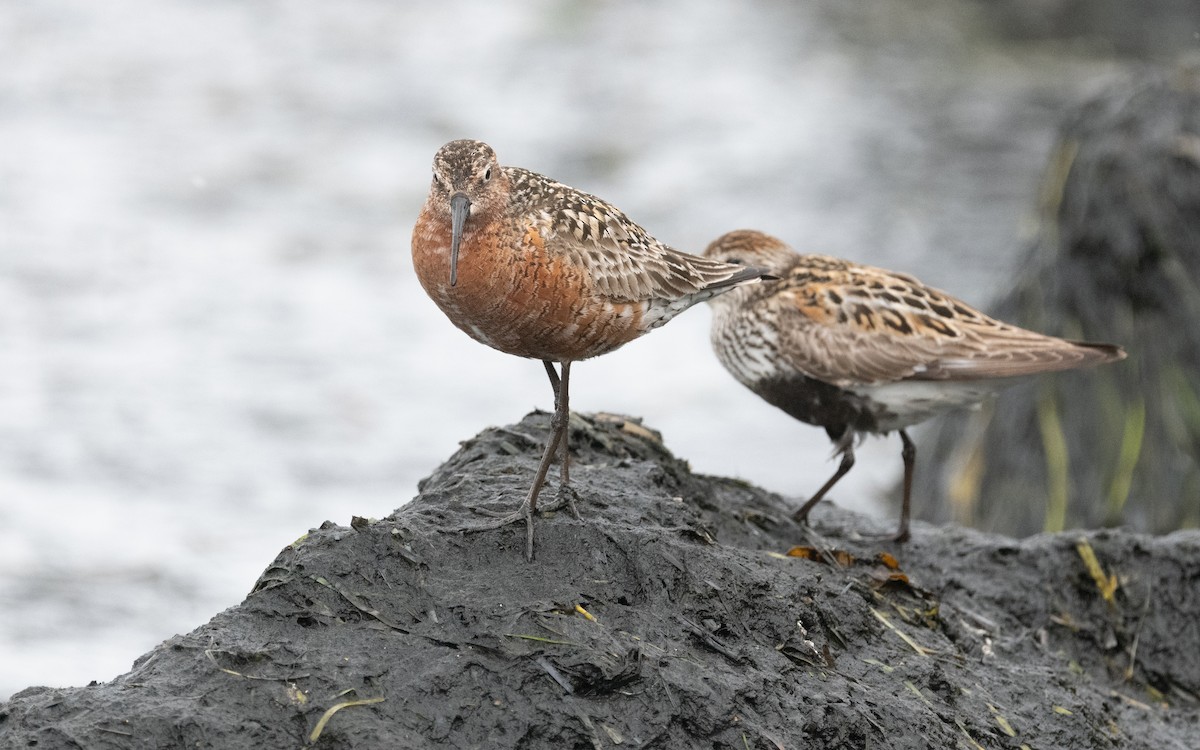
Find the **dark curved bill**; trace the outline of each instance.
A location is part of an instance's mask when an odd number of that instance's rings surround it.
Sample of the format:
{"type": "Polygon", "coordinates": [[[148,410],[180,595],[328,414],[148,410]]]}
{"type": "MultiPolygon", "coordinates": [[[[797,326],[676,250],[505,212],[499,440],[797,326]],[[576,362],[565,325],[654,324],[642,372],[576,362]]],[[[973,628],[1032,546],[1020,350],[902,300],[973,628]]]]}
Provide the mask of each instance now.
{"type": "Polygon", "coordinates": [[[470,213],[471,201],[464,193],[459,192],[452,195],[450,200],[452,225],[451,260],[451,268],[450,285],[455,287],[457,278],[457,264],[460,245],[465,224],[470,213]]]}

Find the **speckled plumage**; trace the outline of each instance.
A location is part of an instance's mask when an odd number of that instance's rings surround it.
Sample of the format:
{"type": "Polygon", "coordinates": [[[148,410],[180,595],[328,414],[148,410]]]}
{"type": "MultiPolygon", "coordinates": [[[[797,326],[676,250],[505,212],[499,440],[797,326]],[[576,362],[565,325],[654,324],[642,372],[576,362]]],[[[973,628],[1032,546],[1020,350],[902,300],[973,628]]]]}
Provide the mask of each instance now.
{"type": "Polygon", "coordinates": [[[773,236],[742,229],[717,238],[704,253],[711,259],[765,268],[781,279],[771,284],[737,290],[711,302],[714,309],[711,337],[716,355],[737,380],[795,418],[825,428],[843,457],[837,473],[795,514],[800,520],[852,466],[855,434],[899,431],[904,447],[905,487],[899,538],[907,538],[910,487],[915,450],[903,429],[947,409],[974,404],[1023,376],[1089,366],[1123,359],[1124,351],[1112,345],[1074,342],[1036,333],[993,319],[954,297],[926,286],[911,276],[820,255],[801,255],[773,236]]]}
{"type": "MultiPolygon", "coordinates": [[[[537,479],[520,511],[503,521],[531,519],[547,466],[560,437],[563,442],[563,486],[567,484],[568,455],[564,446],[570,363],[607,353],[663,324],[692,305],[764,276],[764,271],[681,253],[658,241],[618,209],[596,197],[524,169],[500,165],[492,148],[473,139],[448,142],[435,154],[431,190],[414,227],[412,245],[414,268],[424,289],[450,320],[475,340],[509,354],[543,360],[556,395],[555,426],[537,479]],[[562,368],[562,387],[552,365],[556,361],[562,368]]],[[[532,556],[532,530],[527,551],[532,556]]]]}

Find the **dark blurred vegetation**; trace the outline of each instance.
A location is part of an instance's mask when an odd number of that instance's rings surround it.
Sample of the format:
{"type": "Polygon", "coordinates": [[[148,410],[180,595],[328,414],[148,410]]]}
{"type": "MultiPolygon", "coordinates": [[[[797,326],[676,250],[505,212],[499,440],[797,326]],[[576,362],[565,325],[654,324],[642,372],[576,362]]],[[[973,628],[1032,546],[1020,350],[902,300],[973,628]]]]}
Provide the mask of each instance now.
{"type": "Polygon", "coordinates": [[[1011,0],[974,0],[997,36],[1017,40],[1069,40],[1092,47],[1096,51],[1114,55],[1142,57],[1169,64],[1179,52],[1200,46],[1200,3],[1191,0],[1011,0]]]}
{"type": "Polygon", "coordinates": [[[1033,329],[1067,337],[1117,343],[1128,349],[1128,361],[1087,371],[1047,377],[1018,386],[981,411],[949,415],[923,434],[914,498],[917,514],[928,520],[952,520],[1017,535],[1064,528],[1123,524],[1154,533],[1200,525],[1200,62],[1192,60],[1169,68],[1141,71],[1112,86],[1067,114],[1043,179],[1039,230],[1027,249],[1015,288],[990,310],[999,317],[1033,329]]]}

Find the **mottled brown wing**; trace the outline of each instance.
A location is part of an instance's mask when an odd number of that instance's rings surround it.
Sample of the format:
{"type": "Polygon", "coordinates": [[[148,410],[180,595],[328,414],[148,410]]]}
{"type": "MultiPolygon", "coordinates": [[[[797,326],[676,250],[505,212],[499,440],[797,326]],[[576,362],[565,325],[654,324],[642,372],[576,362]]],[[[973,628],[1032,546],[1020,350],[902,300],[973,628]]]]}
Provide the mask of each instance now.
{"type": "Polygon", "coordinates": [[[676,251],[659,242],[619,210],[595,197],[556,183],[559,198],[555,210],[544,215],[541,230],[548,244],[585,270],[598,293],[622,302],[683,299],[707,289],[717,288],[762,276],[763,272],[676,251]]]}
{"type": "Polygon", "coordinates": [[[858,266],[844,275],[790,277],[766,302],[778,320],[782,354],[793,367],[813,377],[842,386],[883,383],[907,379],[964,380],[1011,377],[1075,368],[1120,359],[1125,355],[1117,347],[1070,342],[1001,323],[936,290],[921,285],[913,278],[858,266]]]}

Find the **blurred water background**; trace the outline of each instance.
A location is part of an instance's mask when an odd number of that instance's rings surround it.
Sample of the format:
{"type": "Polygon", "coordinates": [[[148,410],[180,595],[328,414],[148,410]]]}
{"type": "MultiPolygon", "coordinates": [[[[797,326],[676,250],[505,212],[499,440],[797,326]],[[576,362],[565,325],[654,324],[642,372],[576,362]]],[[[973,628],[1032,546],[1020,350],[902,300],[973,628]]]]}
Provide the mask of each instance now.
{"type": "MultiPolygon", "coordinates": [[[[41,0],[0,5],[0,699],[30,684],[70,685],[114,678],[153,645],[238,602],[278,550],[321,521],[384,516],[414,496],[417,482],[477,431],[553,405],[542,367],[480,347],[451,326],[422,293],[410,269],[409,233],[428,186],[431,155],[447,139],[470,136],[491,142],[504,162],[539,171],[611,200],[662,240],[693,253],[730,228],[755,227],[779,235],[798,247],[907,271],[982,306],[1007,287],[1060,111],[1128,69],[1196,45],[1192,5],[1161,0],[1124,18],[1112,2],[989,3],[936,0],[694,2],[294,2],[41,0]]],[[[824,432],[792,421],[734,383],[707,350],[708,311],[700,308],[613,354],[574,369],[572,407],[640,415],[698,472],[739,476],[792,497],[810,494],[834,468],[824,432]]],[[[835,494],[834,501],[871,512],[900,469],[895,440],[873,440],[835,494]]]]}

